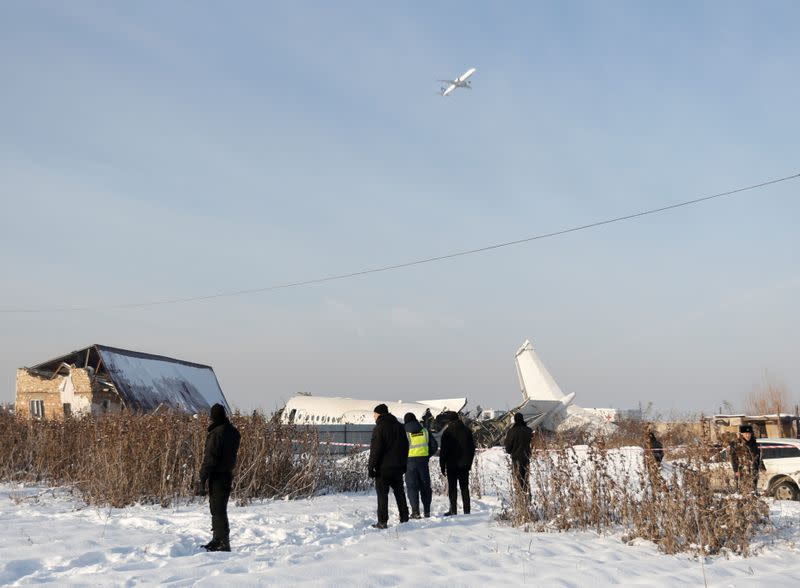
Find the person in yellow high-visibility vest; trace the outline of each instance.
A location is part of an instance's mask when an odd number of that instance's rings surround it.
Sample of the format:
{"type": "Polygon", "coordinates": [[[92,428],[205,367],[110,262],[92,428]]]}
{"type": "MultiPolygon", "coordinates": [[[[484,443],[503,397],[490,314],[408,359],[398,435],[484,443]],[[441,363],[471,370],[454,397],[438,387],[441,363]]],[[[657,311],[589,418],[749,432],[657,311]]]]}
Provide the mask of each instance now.
{"type": "Polygon", "coordinates": [[[420,424],[417,418],[412,412],[404,414],[404,424],[409,443],[409,449],[405,480],[409,504],[411,511],[410,518],[415,519],[421,518],[420,509],[420,497],[422,502],[423,510],[425,518],[430,517],[430,510],[432,498],[432,493],[429,469],[429,459],[438,449],[438,444],[434,436],[420,424]]]}

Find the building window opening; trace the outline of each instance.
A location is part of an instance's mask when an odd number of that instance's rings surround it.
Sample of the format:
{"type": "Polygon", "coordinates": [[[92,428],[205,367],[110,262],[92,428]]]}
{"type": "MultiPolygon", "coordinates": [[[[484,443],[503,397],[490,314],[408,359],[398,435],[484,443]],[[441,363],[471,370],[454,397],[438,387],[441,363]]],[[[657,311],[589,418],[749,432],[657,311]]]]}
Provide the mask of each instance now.
{"type": "Polygon", "coordinates": [[[44,400],[32,400],[28,402],[31,415],[36,418],[44,418],[44,400]]]}

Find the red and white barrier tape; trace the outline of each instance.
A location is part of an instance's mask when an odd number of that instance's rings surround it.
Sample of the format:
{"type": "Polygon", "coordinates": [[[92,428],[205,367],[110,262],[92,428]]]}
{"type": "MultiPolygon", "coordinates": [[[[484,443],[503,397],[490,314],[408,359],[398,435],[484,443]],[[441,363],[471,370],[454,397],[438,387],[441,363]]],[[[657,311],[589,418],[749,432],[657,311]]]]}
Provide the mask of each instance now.
{"type": "MultiPolygon", "coordinates": [[[[369,448],[371,444],[351,443],[344,442],[322,441],[317,442],[321,445],[345,446],[348,447],[364,447],[369,448]]],[[[292,443],[303,443],[302,441],[296,440],[291,440],[292,443]]]]}
{"type": "MultiPolygon", "coordinates": [[[[687,448],[686,444],[676,446],[668,446],[661,448],[644,448],[633,446],[626,446],[606,449],[608,451],[617,451],[621,450],[651,452],[663,452],[667,450],[677,450],[687,448]]],[[[326,445],[350,447],[360,447],[369,448],[371,444],[327,441],[319,441],[319,445],[326,445]]],[[[758,444],[759,449],[779,449],[793,446],[789,445],[774,445],[758,444]]],[[[545,452],[558,451],[559,448],[551,449],[535,449],[534,452],[545,452]]],[[[476,451],[486,451],[493,448],[482,448],[476,448],[476,451]]],[[[299,440],[290,440],[294,443],[303,443],[299,440]]],[[[728,449],[728,447],[719,447],[720,451],[728,449]]],[[[587,445],[586,447],[592,447],[587,445]]],[[[574,447],[568,447],[571,449],[574,447]]]]}

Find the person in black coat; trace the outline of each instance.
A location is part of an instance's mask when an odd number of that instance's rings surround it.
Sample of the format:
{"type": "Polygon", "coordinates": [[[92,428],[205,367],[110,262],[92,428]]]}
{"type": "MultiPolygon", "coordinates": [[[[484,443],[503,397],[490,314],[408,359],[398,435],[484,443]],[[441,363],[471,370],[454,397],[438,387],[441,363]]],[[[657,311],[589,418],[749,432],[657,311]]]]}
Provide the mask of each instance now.
{"type": "Polygon", "coordinates": [[[409,512],[404,491],[403,476],[407,467],[409,444],[404,427],[395,416],[389,413],[386,404],[378,404],[374,410],[375,426],[372,433],[368,466],[368,475],[375,480],[378,506],[377,510],[378,522],[371,526],[381,529],[387,528],[388,518],[388,494],[390,489],[393,491],[398,508],[401,523],[409,521],[409,512]]]}
{"type": "Polygon", "coordinates": [[[530,498],[530,482],[529,478],[530,464],[532,449],[531,443],[533,435],[533,431],[526,423],[524,417],[521,413],[514,414],[514,424],[509,430],[506,436],[505,443],[505,447],[506,453],[510,454],[512,462],[512,469],[516,482],[517,488],[530,498]]]}
{"type": "Polygon", "coordinates": [[[757,492],[758,479],[760,471],[763,467],[760,450],[753,434],[752,425],[739,425],[740,438],[730,444],[730,458],[738,492],[757,492]]]}
{"type": "Polygon", "coordinates": [[[442,473],[447,476],[450,508],[444,515],[449,516],[457,514],[457,485],[461,490],[463,513],[470,514],[469,474],[475,456],[475,444],[473,435],[471,430],[465,426],[456,413],[452,412],[448,417],[449,422],[445,428],[441,438],[440,453],[440,465],[442,473]]]}
{"type": "Polygon", "coordinates": [[[240,442],[240,433],[230,422],[222,405],[216,404],[210,408],[210,422],[205,442],[204,455],[200,471],[200,479],[198,485],[198,494],[204,496],[208,493],[212,525],[213,539],[203,547],[209,551],[230,551],[229,535],[230,531],[227,513],[227,506],[232,487],[232,473],[235,466],[240,442]]]}
{"type": "Polygon", "coordinates": [[[408,500],[411,510],[410,518],[415,519],[421,518],[420,511],[420,497],[421,499],[425,518],[430,517],[430,510],[432,498],[432,492],[429,468],[429,459],[438,451],[438,444],[435,438],[428,429],[422,426],[414,413],[409,412],[404,415],[404,426],[409,442],[408,460],[405,478],[408,500]]]}
{"type": "Polygon", "coordinates": [[[652,430],[648,428],[646,440],[646,449],[649,456],[654,460],[656,464],[660,465],[664,456],[663,444],[657,438],[652,430]]]}

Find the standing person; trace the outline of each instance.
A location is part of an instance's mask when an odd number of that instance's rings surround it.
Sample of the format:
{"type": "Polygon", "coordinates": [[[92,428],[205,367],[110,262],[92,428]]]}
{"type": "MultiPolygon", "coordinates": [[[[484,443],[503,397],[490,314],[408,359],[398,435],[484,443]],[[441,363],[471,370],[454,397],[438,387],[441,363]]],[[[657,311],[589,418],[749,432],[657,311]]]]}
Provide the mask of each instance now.
{"type": "Polygon", "coordinates": [[[421,519],[419,506],[421,498],[425,518],[429,518],[432,498],[432,492],[429,468],[429,459],[438,449],[438,444],[434,436],[430,434],[429,430],[421,425],[414,414],[410,412],[404,415],[404,426],[409,443],[408,459],[405,478],[409,504],[411,509],[410,519],[421,519]]]}
{"type": "Polygon", "coordinates": [[[457,485],[460,486],[464,514],[470,514],[469,476],[475,453],[475,444],[473,434],[460,419],[457,413],[452,412],[448,415],[449,421],[441,437],[440,458],[441,471],[447,478],[450,509],[444,516],[457,515],[457,485]]]}
{"type": "Polygon", "coordinates": [[[212,521],[213,539],[203,547],[209,551],[230,551],[230,531],[227,513],[227,506],[232,487],[232,473],[235,466],[240,442],[240,434],[229,420],[222,405],[216,404],[210,408],[210,422],[205,442],[204,455],[200,471],[200,478],[198,486],[198,494],[202,496],[209,495],[209,504],[212,521]]]}
{"type": "Polygon", "coordinates": [[[369,478],[374,478],[377,496],[377,523],[371,526],[380,529],[386,529],[388,521],[388,498],[389,488],[393,491],[399,512],[400,522],[405,524],[410,518],[404,490],[403,477],[407,467],[409,444],[404,427],[394,415],[390,414],[386,404],[380,404],[375,407],[373,416],[376,423],[372,433],[368,466],[369,478]]]}
{"type": "Polygon", "coordinates": [[[530,498],[530,482],[529,475],[532,450],[531,442],[533,435],[533,431],[526,423],[523,415],[519,412],[514,415],[514,424],[509,430],[506,436],[505,443],[505,452],[511,455],[513,473],[518,487],[523,494],[530,498]]]}
{"type": "Polygon", "coordinates": [[[662,444],[655,435],[651,427],[648,427],[646,437],[646,458],[648,453],[659,466],[663,460],[664,452],[662,444]]]}
{"type": "Polygon", "coordinates": [[[747,491],[756,493],[760,469],[763,468],[760,451],[753,434],[752,425],[739,425],[739,438],[733,441],[730,446],[730,459],[735,478],[737,492],[747,491]]]}

